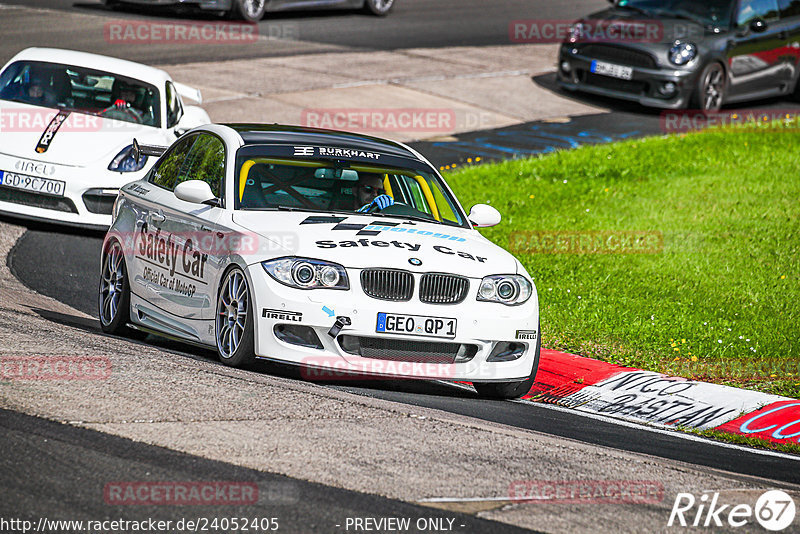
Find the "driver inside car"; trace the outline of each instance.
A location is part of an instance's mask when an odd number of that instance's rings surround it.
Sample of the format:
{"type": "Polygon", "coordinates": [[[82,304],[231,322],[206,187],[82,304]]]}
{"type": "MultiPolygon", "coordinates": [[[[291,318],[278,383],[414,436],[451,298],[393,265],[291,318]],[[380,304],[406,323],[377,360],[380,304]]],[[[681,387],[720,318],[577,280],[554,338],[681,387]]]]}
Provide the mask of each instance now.
{"type": "Polygon", "coordinates": [[[383,181],[383,175],[375,173],[359,173],[359,180],[356,189],[356,201],[361,207],[356,210],[358,212],[367,212],[375,208],[381,210],[386,208],[394,204],[394,199],[386,193],[383,181]]]}
{"type": "Polygon", "coordinates": [[[101,115],[111,118],[115,118],[141,124],[143,121],[143,113],[134,106],[137,96],[137,92],[136,88],[120,80],[114,80],[112,88],[112,105],[100,112],[101,115]]]}

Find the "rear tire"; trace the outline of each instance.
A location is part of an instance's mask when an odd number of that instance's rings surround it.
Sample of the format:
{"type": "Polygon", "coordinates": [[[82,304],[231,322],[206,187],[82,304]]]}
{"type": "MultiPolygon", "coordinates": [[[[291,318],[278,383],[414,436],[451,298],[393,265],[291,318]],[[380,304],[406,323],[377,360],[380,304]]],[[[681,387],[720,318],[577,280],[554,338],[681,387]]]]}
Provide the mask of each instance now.
{"type": "Polygon", "coordinates": [[[531,373],[527,379],[521,381],[505,382],[483,383],[475,383],[473,384],[480,397],[492,399],[514,399],[522,397],[529,392],[535,381],[540,359],[541,343],[541,330],[539,327],[537,337],[536,352],[531,373]]]}
{"type": "Polygon", "coordinates": [[[231,19],[238,20],[242,20],[247,22],[256,23],[262,19],[265,13],[266,9],[267,0],[233,0],[233,4],[229,14],[231,19]]]}
{"type": "Polygon", "coordinates": [[[394,0],[365,0],[364,8],[367,13],[377,16],[385,16],[393,9],[394,5],[394,0]]]}
{"type": "Polygon", "coordinates": [[[726,90],[726,79],[725,72],[721,64],[716,62],[712,62],[704,68],[698,79],[697,84],[692,96],[690,106],[694,109],[711,113],[719,111],[724,101],[726,90]]]}
{"type": "Polygon", "coordinates": [[[98,314],[102,329],[105,333],[129,336],[134,332],[127,326],[130,321],[130,289],[122,246],[115,240],[110,240],[106,246],[106,250],[103,257],[98,298],[98,314]]]}
{"type": "Polygon", "coordinates": [[[221,362],[232,367],[242,367],[251,365],[255,361],[254,342],[254,321],[252,300],[246,277],[243,271],[237,267],[233,267],[226,274],[218,291],[215,325],[215,336],[218,355],[221,362]]]}

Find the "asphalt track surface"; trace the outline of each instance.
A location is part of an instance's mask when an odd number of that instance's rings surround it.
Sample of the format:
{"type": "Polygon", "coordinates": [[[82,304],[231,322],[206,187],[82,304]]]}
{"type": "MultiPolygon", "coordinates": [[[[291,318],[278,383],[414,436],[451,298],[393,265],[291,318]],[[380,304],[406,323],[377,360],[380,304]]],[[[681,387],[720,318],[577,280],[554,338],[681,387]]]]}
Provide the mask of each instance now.
{"type": "MultiPolygon", "coordinates": [[[[446,512],[423,506],[321,485],[205,459],[97,432],[0,409],[0,447],[4,452],[0,461],[0,477],[4,498],[0,500],[0,518],[14,518],[31,521],[36,526],[40,518],[79,520],[173,521],[224,518],[278,518],[279,532],[304,534],[344,532],[347,517],[394,517],[417,518],[453,519],[454,532],[524,533],[532,531],[464,514],[446,512]],[[161,483],[165,481],[251,483],[258,487],[253,504],[224,504],[204,506],[122,505],[108,504],[105,490],[111,473],[119,482],[134,481],[161,483]]],[[[71,529],[46,529],[47,532],[65,532],[71,529]]],[[[173,532],[193,529],[169,529],[173,532]]]]}
{"type": "MultiPolygon", "coordinates": [[[[603,0],[569,0],[556,2],[547,0],[397,0],[393,13],[383,19],[358,12],[338,10],[270,13],[259,23],[259,34],[271,36],[270,29],[279,30],[278,24],[286,24],[302,41],[363,49],[388,50],[403,48],[433,48],[447,46],[481,46],[510,44],[509,25],[514,20],[540,18],[572,21],[575,16],[604,8],[608,4],[603,0]]],[[[213,15],[195,10],[186,10],[127,7],[113,11],[102,6],[99,0],[4,0],[0,3],[61,10],[89,15],[97,15],[111,19],[184,20],[221,20],[213,15]]],[[[222,47],[200,48],[165,46],[142,49],[127,47],[114,54],[129,59],[144,60],[143,53],[151,63],[176,63],[190,61],[210,61],[264,56],[263,49],[246,46],[227,45],[222,47]],[[158,48],[161,56],[153,56],[152,48],[158,48]]],[[[84,40],[82,35],[70,35],[65,47],[108,53],[107,45],[102,39],[84,40]]]]}
{"type": "MultiPolygon", "coordinates": [[[[620,450],[635,452],[744,475],[791,483],[800,483],[800,461],[731,447],[708,440],[691,440],[677,432],[657,432],[638,426],[623,426],[609,421],[588,417],[575,411],[570,411],[539,404],[478,399],[474,392],[442,383],[406,381],[331,382],[326,385],[352,393],[440,410],[620,450]]],[[[7,260],[13,273],[28,287],[96,317],[96,288],[102,239],[100,234],[89,235],[80,231],[63,233],[32,224],[13,249],[7,260]],[[50,257],[59,261],[42,261],[50,257]]],[[[169,342],[162,345],[178,352],[196,353],[199,349],[169,342]]],[[[273,369],[275,373],[293,376],[292,370],[273,369]]],[[[99,333],[99,322],[92,326],[99,333]]]]}

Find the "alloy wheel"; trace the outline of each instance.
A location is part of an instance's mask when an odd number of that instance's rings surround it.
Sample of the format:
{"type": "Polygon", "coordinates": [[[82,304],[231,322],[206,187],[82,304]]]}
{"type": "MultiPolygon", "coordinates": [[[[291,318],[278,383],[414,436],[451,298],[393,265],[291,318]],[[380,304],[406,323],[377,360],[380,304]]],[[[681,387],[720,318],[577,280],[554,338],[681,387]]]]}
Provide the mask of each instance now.
{"type": "Polygon", "coordinates": [[[216,342],[221,357],[227,359],[232,358],[241,344],[245,331],[247,319],[249,294],[246,280],[243,273],[238,270],[232,270],[226,277],[218,298],[216,325],[216,342]]]}
{"type": "Polygon", "coordinates": [[[114,242],[107,254],[104,261],[101,282],[101,302],[100,317],[104,324],[108,325],[113,322],[117,315],[123,291],[125,274],[123,254],[119,243],[114,242]]]}

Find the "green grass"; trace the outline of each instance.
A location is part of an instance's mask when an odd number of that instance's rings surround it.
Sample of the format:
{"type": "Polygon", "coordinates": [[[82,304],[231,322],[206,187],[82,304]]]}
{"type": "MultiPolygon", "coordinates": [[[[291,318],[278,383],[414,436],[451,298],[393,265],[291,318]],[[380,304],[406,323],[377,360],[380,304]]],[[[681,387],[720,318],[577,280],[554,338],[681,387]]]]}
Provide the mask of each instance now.
{"type": "Polygon", "coordinates": [[[661,232],[664,247],[658,252],[636,254],[516,253],[535,281],[539,293],[543,346],[640,368],[796,397],[800,396],[800,133],[797,124],[793,131],[716,130],[585,147],[535,158],[462,168],[447,174],[447,179],[464,205],[486,202],[500,210],[505,220],[498,226],[481,232],[503,247],[519,243],[519,232],[542,231],[661,232]]]}

